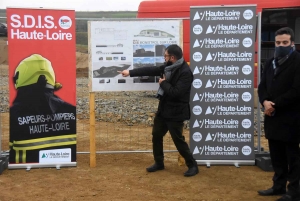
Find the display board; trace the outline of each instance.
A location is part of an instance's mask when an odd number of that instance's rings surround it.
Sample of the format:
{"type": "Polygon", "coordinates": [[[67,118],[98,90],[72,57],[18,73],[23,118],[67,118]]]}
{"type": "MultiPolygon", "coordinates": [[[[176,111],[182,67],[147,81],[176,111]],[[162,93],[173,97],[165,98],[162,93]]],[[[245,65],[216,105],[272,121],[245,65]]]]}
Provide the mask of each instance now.
{"type": "Polygon", "coordinates": [[[230,164],[243,163],[254,164],[254,116],[254,62],[255,52],[254,52],[256,28],[256,6],[248,5],[241,5],[239,6],[191,7],[190,14],[190,57],[191,67],[194,77],[191,94],[190,147],[194,157],[200,163],[211,164],[215,163],[230,164]]]}
{"type": "Polygon", "coordinates": [[[163,64],[164,60],[164,54],[166,47],[172,44],[182,45],[182,20],[136,20],[113,21],[114,20],[96,21],[89,22],[89,47],[91,56],[90,73],[90,91],[127,91],[150,90],[158,90],[158,77],[151,76],[135,77],[124,77],[117,71],[128,70],[152,66],[159,66],[163,64]]]}

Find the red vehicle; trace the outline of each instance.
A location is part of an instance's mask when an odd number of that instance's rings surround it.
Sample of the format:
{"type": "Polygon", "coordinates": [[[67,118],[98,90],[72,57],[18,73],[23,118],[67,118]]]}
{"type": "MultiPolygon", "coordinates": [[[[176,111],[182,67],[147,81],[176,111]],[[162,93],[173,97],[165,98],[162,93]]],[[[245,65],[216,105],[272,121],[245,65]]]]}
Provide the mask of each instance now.
{"type": "MultiPolygon", "coordinates": [[[[189,62],[190,58],[189,50],[190,46],[190,6],[206,6],[229,5],[239,5],[244,4],[249,5],[257,4],[257,13],[261,12],[261,20],[262,24],[261,29],[261,59],[262,63],[274,53],[274,47],[275,31],[281,27],[290,26],[295,32],[295,41],[297,50],[300,51],[300,0],[212,0],[158,0],[154,1],[142,1],[139,6],[137,18],[172,18],[183,19],[183,45],[184,59],[189,62]]],[[[257,88],[257,74],[255,73],[254,87],[257,88]]],[[[256,43],[256,54],[257,52],[258,43],[256,43]]]]}

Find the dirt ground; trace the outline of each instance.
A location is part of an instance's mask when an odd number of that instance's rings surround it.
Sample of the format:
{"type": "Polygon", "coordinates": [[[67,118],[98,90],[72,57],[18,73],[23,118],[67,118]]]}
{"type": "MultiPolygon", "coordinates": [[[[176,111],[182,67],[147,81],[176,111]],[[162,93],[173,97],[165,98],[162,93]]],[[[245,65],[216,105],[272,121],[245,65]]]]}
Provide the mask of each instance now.
{"type": "MultiPolygon", "coordinates": [[[[255,166],[242,166],[238,168],[231,166],[212,166],[208,168],[200,165],[200,174],[189,178],[183,176],[183,172],[187,169],[184,165],[179,165],[177,152],[165,153],[165,170],[147,174],[145,168],[153,163],[152,153],[143,153],[111,154],[103,153],[96,156],[97,167],[90,169],[90,155],[82,152],[89,152],[89,120],[80,118],[77,122],[77,134],[78,138],[77,151],[77,167],[65,168],[58,170],[54,168],[32,169],[28,171],[23,169],[15,170],[5,170],[0,177],[0,201],[18,201],[37,200],[50,201],[55,200],[59,201],[84,200],[92,201],[97,200],[110,201],[137,200],[159,200],[219,201],[231,200],[248,201],[263,201],[274,200],[278,197],[265,198],[257,195],[257,190],[271,187],[272,172],[266,172],[255,166]]],[[[97,150],[103,151],[122,150],[151,150],[151,126],[134,125],[130,126],[120,123],[97,122],[96,126],[97,130],[96,143],[97,150]]],[[[8,113],[1,113],[2,150],[8,150],[8,113]]],[[[77,61],[78,75],[86,77],[88,65],[87,63],[88,57],[87,53],[77,52],[77,61]]],[[[2,63],[2,70],[7,67],[7,47],[0,44],[0,66],[2,63]]],[[[174,146],[168,134],[165,139],[165,149],[174,150],[174,146]]],[[[184,134],[188,141],[189,131],[185,129],[184,134]]],[[[262,137],[262,145],[266,148],[266,141],[262,137]]]]}
{"type": "MultiPolygon", "coordinates": [[[[257,196],[257,190],[266,188],[271,186],[271,182],[272,172],[266,172],[255,166],[242,166],[239,168],[232,166],[212,166],[208,168],[205,166],[199,166],[200,172],[198,175],[188,178],[182,175],[188,169],[183,165],[179,165],[177,152],[165,153],[165,170],[152,173],[147,173],[145,168],[153,163],[152,153],[102,154],[97,154],[96,159],[96,168],[90,168],[90,161],[89,154],[77,154],[77,167],[64,168],[57,170],[54,168],[32,169],[29,172],[23,169],[15,170],[5,170],[0,177],[0,201],[8,201],[13,200],[17,201],[38,200],[48,201],[57,200],[63,201],[78,200],[101,200],[110,201],[153,200],[159,200],[172,201],[176,200],[209,201],[237,200],[242,201],[246,200],[251,201],[262,201],[275,200],[276,197],[268,198],[257,196]]],[[[97,134],[96,139],[97,150],[114,150],[122,144],[127,148],[131,146],[127,142],[134,145],[136,133],[141,139],[144,135],[149,137],[138,145],[144,147],[151,149],[151,141],[150,139],[151,127],[133,126],[129,127],[120,123],[104,123],[98,122],[97,125],[101,124],[103,135],[97,134]],[[118,145],[115,143],[107,141],[104,136],[113,133],[124,138],[131,136],[131,140],[125,139],[118,145]]],[[[83,152],[89,149],[89,134],[87,124],[87,120],[79,120],[77,133],[78,137],[78,151],[83,152]]],[[[3,129],[4,133],[3,139],[3,143],[8,141],[8,120],[8,114],[2,114],[3,129]]],[[[165,145],[166,149],[174,150],[174,146],[169,144],[169,134],[165,138],[165,145]]],[[[184,135],[188,138],[188,130],[184,129],[184,135]]],[[[8,144],[3,144],[5,150],[8,144]]],[[[134,146],[132,150],[138,150],[134,146]]]]}
{"type": "Polygon", "coordinates": [[[97,168],[89,168],[89,159],[88,155],[78,155],[78,166],[75,168],[65,168],[58,170],[51,168],[37,169],[33,169],[28,172],[24,170],[6,170],[0,177],[0,201],[14,200],[18,201],[33,200],[42,200],[46,201],[59,200],[63,201],[76,200],[110,200],[114,201],[133,200],[170,200],[168,201],[181,200],[200,201],[209,200],[213,201],[230,200],[236,200],[261,201],[274,200],[278,197],[267,198],[258,196],[256,191],[270,186],[270,180],[272,173],[265,172],[254,166],[244,166],[240,168],[236,168],[232,166],[214,166],[210,168],[200,166],[200,174],[190,178],[183,177],[183,172],[187,169],[183,166],[179,166],[171,158],[176,158],[176,154],[167,154],[168,157],[165,162],[166,168],[165,170],[153,173],[147,173],[144,168],[151,164],[152,158],[151,154],[109,154],[97,155],[97,168]]]}

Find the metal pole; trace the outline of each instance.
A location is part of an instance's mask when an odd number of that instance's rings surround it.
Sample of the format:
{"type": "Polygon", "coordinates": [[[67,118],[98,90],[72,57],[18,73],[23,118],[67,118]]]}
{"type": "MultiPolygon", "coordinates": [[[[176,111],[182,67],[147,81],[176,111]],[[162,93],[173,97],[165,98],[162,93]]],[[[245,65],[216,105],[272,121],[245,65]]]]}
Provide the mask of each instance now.
{"type": "MultiPolygon", "coordinates": [[[[257,34],[258,38],[257,59],[257,86],[259,85],[261,77],[261,72],[260,74],[261,68],[261,12],[258,13],[258,17],[257,30],[258,30],[257,34]]],[[[260,113],[261,109],[259,99],[258,97],[257,102],[257,129],[258,143],[257,147],[258,153],[261,153],[261,124],[260,113]]]]}

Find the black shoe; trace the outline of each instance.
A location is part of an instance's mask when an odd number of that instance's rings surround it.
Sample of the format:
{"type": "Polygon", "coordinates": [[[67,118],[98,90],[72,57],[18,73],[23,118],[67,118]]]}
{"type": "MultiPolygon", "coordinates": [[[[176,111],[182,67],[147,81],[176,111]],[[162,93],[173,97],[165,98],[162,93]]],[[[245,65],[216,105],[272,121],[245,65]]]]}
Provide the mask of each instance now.
{"type": "Polygon", "coordinates": [[[146,167],[147,172],[155,172],[159,170],[163,170],[164,168],[164,164],[158,164],[156,163],[151,166],[147,168],[146,167]]]}
{"type": "Polygon", "coordinates": [[[300,197],[298,196],[294,197],[290,195],[286,194],[287,195],[284,195],[280,198],[275,201],[299,201],[300,199],[300,197]]]}
{"type": "Polygon", "coordinates": [[[188,177],[193,176],[199,173],[199,171],[198,166],[192,166],[194,167],[190,167],[184,174],[184,176],[188,177]]]}
{"type": "Polygon", "coordinates": [[[275,190],[272,188],[265,190],[261,190],[257,191],[259,195],[264,196],[269,196],[278,195],[282,195],[286,193],[286,190],[284,189],[279,190],[275,190]]]}

